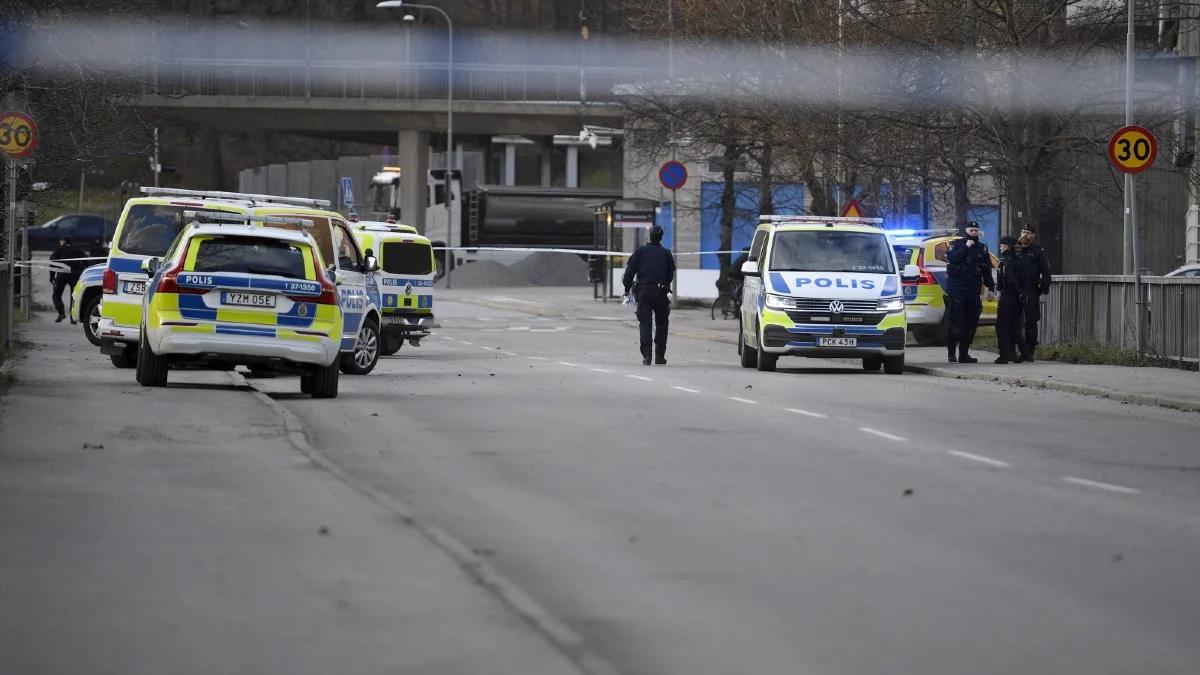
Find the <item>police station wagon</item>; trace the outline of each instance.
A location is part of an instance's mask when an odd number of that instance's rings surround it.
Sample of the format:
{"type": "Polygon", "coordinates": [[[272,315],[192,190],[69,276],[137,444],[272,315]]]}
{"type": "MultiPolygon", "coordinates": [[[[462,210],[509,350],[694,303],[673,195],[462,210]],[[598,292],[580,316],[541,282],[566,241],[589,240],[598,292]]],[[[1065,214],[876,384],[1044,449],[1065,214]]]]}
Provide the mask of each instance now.
{"type": "Polygon", "coordinates": [[[773,371],[780,356],[789,355],[822,358],[848,357],[861,358],[864,369],[897,374],[903,373],[906,323],[900,273],[917,275],[916,267],[899,269],[893,251],[879,219],[796,216],[763,216],[753,239],[748,259],[741,269],[745,276],[738,347],[742,367],[773,371]]]}

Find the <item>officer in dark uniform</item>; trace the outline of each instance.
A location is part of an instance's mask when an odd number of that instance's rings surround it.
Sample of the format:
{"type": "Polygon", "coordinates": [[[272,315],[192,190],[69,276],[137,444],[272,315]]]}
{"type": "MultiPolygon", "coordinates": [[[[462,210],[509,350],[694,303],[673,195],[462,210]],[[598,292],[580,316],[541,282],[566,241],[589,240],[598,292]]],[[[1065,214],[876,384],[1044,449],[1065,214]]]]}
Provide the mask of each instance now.
{"type": "Polygon", "coordinates": [[[1022,226],[1019,239],[1018,259],[1025,271],[1024,276],[1030,280],[1025,291],[1028,297],[1023,304],[1024,339],[1022,345],[1021,361],[1030,362],[1035,361],[1035,350],[1038,343],[1040,315],[1040,296],[1049,294],[1051,282],[1051,273],[1047,257],[1043,249],[1035,243],[1036,234],[1030,225],[1022,226]]]}
{"type": "Polygon", "coordinates": [[[985,245],[980,242],[980,230],[977,223],[970,221],[964,231],[964,237],[955,241],[947,255],[947,294],[945,300],[949,323],[949,338],[947,344],[949,362],[977,363],[977,359],[969,355],[969,349],[974,338],[982,308],[980,296],[983,285],[987,287],[990,295],[995,291],[991,258],[985,245]]]}
{"type": "MultiPolygon", "coordinates": [[[[58,314],[55,322],[62,322],[66,317],[66,308],[61,297],[63,290],[67,290],[68,302],[72,301],[71,292],[80,275],[84,263],[77,259],[86,257],[84,253],[73,245],[69,237],[63,236],[59,241],[59,245],[50,255],[50,261],[63,260],[68,261],[60,264],[67,266],[67,271],[51,271],[53,304],[58,314]]],[[[71,323],[76,323],[72,318],[71,323]]]]}
{"type": "Polygon", "coordinates": [[[629,259],[623,278],[625,293],[628,297],[632,287],[636,293],[637,315],[640,326],[640,346],[644,365],[651,366],[651,346],[653,342],[655,362],[660,365],[666,365],[665,355],[670,307],[668,295],[677,268],[671,253],[660,244],[665,232],[661,226],[655,225],[649,230],[649,242],[637,249],[629,259]],[[652,315],[654,320],[653,341],[651,321],[652,315]]]}
{"type": "Polygon", "coordinates": [[[1001,248],[997,282],[999,297],[996,328],[1000,356],[993,363],[1004,364],[1020,361],[1019,351],[1024,351],[1022,346],[1023,296],[1026,288],[1025,269],[1018,260],[1017,239],[1011,236],[1003,236],[1000,241],[1001,248]]]}

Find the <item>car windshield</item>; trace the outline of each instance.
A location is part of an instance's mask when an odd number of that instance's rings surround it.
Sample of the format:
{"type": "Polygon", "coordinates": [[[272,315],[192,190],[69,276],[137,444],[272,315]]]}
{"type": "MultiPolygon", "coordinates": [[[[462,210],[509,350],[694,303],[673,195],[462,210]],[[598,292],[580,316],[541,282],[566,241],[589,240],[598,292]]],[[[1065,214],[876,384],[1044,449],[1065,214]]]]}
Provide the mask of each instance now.
{"type": "Polygon", "coordinates": [[[305,247],[297,243],[253,237],[221,237],[201,241],[191,271],[200,272],[226,272],[271,275],[300,279],[306,279],[304,260],[305,247]]]}
{"type": "Polygon", "coordinates": [[[769,270],[778,271],[846,272],[890,274],[895,272],[891,251],[885,236],[881,233],[852,232],[833,230],[812,230],[808,231],[781,231],[776,233],[773,241],[769,270]]]}
{"type": "Polygon", "coordinates": [[[125,221],[116,247],[123,252],[137,255],[162,256],[167,250],[186,224],[183,211],[196,210],[194,206],[139,204],[131,207],[125,221]]]}
{"type": "Polygon", "coordinates": [[[387,242],[382,245],[381,267],[385,272],[395,274],[426,275],[432,273],[432,261],[430,246],[421,243],[403,242],[387,242]]]}

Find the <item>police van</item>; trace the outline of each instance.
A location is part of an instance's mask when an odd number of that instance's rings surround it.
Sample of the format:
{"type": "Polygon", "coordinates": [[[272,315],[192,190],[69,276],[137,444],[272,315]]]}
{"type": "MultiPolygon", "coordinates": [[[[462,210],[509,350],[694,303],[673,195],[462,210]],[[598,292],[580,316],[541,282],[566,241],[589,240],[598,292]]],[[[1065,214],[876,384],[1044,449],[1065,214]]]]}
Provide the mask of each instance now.
{"type": "Polygon", "coordinates": [[[434,254],[431,241],[417,233],[414,227],[387,222],[351,222],[351,227],[362,249],[371,252],[378,260],[379,270],[375,275],[381,290],[382,332],[380,354],[390,356],[400,349],[406,340],[413,346],[419,346],[421,338],[429,336],[434,325],[433,304],[433,292],[436,272],[434,254]]]}
{"type": "MultiPolygon", "coordinates": [[[[323,265],[337,286],[344,321],[340,344],[342,373],[367,374],[375,367],[379,356],[380,294],[375,277],[343,216],[327,209],[329,201],[264,195],[147,187],[141,189],[147,196],[128,200],[118,223],[108,259],[100,278],[100,315],[95,328],[102,350],[117,367],[130,368],[136,365],[143,297],[148,276],[141,266],[144,260],[162,256],[184,228],[186,212],[235,215],[250,220],[271,216],[293,216],[313,223],[310,233],[317,243],[323,265]]],[[[88,306],[94,288],[78,288],[83,306],[88,306]]],[[[297,225],[274,225],[297,230],[297,225]]]]}
{"type": "Polygon", "coordinates": [[[881,219],[802,216],[762,216],[752,242],[748,260],[743,266],[744,281],[738,347],[742,367],[773,372],[781,355],[817,358],[861,358],[864,370],[903,373],[906,324],[901,278],[920,274],[914,265],[899,268],[881,219]]]}

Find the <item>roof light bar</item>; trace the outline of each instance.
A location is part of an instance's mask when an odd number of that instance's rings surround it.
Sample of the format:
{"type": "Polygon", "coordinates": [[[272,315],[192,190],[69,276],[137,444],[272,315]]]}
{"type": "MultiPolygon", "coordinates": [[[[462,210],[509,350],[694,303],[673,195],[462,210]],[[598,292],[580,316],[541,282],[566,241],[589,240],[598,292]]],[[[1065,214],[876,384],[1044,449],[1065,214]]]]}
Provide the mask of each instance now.
{"type": "Polygon", "coordinates": [[[817,216],[806,215],[760,215],[760,223],[835,223],[876,225],[881,226],[885,219],[880,218],[850,217],[817,216]]]}
{"type": "Polygon", "coordinates": [[[326,209],[332,204],[328,200],[244,193],[217,191],[192,190],[176,188],[152,187],[142,187],[141,192],[149,196],[186,197],[244,201],[256,203],[273,203],[326,209]]]}

